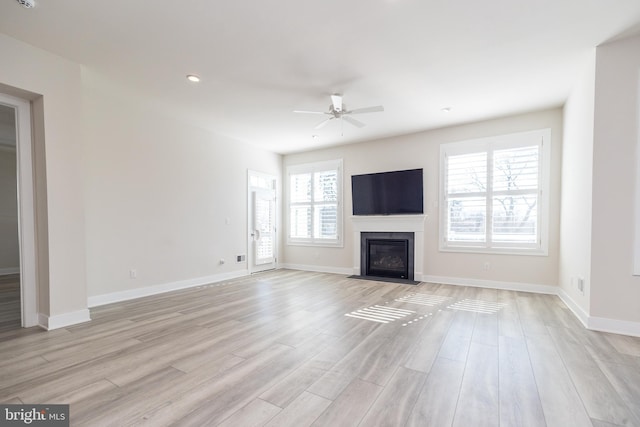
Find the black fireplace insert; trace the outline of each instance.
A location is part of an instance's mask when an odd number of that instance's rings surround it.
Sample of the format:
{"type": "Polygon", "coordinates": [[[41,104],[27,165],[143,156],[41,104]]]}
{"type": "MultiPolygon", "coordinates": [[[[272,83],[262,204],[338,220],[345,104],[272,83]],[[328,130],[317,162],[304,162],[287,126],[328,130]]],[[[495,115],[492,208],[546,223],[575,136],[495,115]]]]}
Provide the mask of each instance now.
{"type": "Polygon", "coordinates": [[[414,233],[410,232],[361,232],[361,276],[373,278],[386,278],[414,281],[414,233]]]}

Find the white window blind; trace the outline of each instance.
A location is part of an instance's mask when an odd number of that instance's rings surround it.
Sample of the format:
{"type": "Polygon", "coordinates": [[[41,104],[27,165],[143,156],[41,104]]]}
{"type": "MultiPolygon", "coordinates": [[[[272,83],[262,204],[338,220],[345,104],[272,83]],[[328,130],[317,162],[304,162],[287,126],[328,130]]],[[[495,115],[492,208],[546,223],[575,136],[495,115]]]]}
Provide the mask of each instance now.
{"type": "Polygon", "coordinates": [[[288,168],[288,215],[288,243],[295,244],[341,245],[342,215],[341,203],[342,179],[342,160],[292,166],[288,168]]]}
{"type": "Polygon", "coordinates": [[[536,251],[546,253],[546,217],[549,174],[548,161],[550,130],[545,130],[449,144],[443,144],[441,148],[441,250],[475,250],[499,252],[520,251],[536,251]]]}

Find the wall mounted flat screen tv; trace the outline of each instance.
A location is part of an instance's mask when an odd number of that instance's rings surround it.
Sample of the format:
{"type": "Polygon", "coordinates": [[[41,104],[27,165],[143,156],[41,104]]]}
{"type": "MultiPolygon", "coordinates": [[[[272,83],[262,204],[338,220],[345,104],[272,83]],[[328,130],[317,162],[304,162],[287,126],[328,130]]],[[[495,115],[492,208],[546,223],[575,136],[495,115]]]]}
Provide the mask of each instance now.
{"type": "Polygon", "coordinates": [[[352,186],[352,197],[353,215],[392,215],[423,214],[423,169],[418,169],[358,175],[351,176],[352,186]]]}

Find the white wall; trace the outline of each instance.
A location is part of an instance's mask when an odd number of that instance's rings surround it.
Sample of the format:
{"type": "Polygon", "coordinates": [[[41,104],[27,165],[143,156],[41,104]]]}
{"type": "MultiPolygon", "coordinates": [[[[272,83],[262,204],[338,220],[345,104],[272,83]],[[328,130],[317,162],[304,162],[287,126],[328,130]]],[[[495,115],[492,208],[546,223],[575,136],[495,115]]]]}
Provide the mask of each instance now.
{"type": "Polygon", "coordinates": [[[425,225],[425,275],[446,279],[467,279],[507,284],[557,285],[558,278],[560,173],[562,134],[562,111],[558,109],[544,111],[385,139],[284,156],[285,165],[340,158],[344,159],[344,181],[345,243],[344,248],[326,248],[291,246],[284,246],[284,262],[289,265],[332,271],[351,271],[353,252],[353,234],[350,221],[351,205],[350,176],[354,174],[414,168],[423,168],[425,175],[425,212],[428,216],[425,225]],[[550,212],[550,240],[548,256],[523,256],[468,254],[442,252],[438,251],[438,192],[439,146],[444,143],[537,129],[552,128],[552,152],[550,212]],[[489,262],[491,267],[488,271],[483,268],[485,262],[489,262]]]}
{"type": "Polygon", "coordinates": [[[560,257],[559,286],[583,311],[582,315],[586,315],[590,310],[589,301],[591,277],[592,195],[594,103],[595,79],[595,48],[585,64],[582,74],[576,78],[576,82],[564,107],[563,123],[564,127],[562,159],[562,169],[560,257]],[[579,292],[577,288],[578,278],[584,279],[584,293],[579,292]]]}
{"type": "Polygon", "coordinates": [[[0,68],[0,91],[25,98],[33,101],[35,120],[35,150],[41,152],[41,164],[37,165],[36,175],[46,173],[46,197],[38,198],[47,205],[39,207],[38,214],[45,215],[39,219],[40,248],[39,295],[38,311],[46,317],[67,316],[67,320],[79,319],[88,316],[85,280],[84,222],[81,122],[81,82],[79,65],[4,35],[0,34],[0,56],[6,59],[0,68]]]}
{"type": "MultiPolygon", "coordinates": [[[[635,217],[635,186],[637,170],[636,161],[639,138],[639,102],[638,87],[640,83],[640,35],[601,46],[597,49],[596,68],[593,171],[593,199],[592,254],[590,314],[598,318],[615,319],[632,322],[640,322],[640,277],[632,276],[635,217]]],[[[640,334],[640,327],[636,333],[640,334]]]]}
{"type": "Polygon", "coordinates": [[[247,270],[246,263],[237,264],[234,256],[247,253],[247,169],[281,176],[281,156],[179,122],[156,111],[151,101],[139,98],[119,87],[91,69],[83,68],[83,116],[86,124],[85,145],[86,178],[84,188],[86,203],[87,282],[89,297],[102,301],[110,294],[119,293],[187,281],[209,280],[231,274],[244,274],[247,270]],[[137,279],[130,278],[130,269],[137,270],[137,279]],[[219,265],[219,259],[226,259],[226,264],[219,265]]]}
{"type": "Polygon", "coordinates": [[[39,270],[38,311],[55,327],[88,319],[87,298],[173,282],[246,272],[246,264],[233,263],[233,256],[247,252],[247,169],[281,175],[281,156],[180,123],[155,111],[151,100],[144,101],[111,84],[97,74],[77,64],[0,34],[0,55],[11,60],[0,66],[0,91],[32,100],[38,239],[39,270]],[[129,279],[129,269],[137,269],[138,279],[129,279]],[[217,264],[220,257],[228,260],[224,265],[217,264]]]}

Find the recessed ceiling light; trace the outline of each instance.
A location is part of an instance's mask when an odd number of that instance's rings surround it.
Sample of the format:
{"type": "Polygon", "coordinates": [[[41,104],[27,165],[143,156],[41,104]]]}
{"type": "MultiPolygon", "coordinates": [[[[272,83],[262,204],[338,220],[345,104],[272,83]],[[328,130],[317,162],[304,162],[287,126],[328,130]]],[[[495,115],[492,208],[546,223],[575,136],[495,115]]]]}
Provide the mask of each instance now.
{"type": "Polygon", "coordinates": [[[442,108],[441,111],[445,113],[449,113],[453,110],[452,109],[451,107],[444,107],[446,108],[442,108]]]}
{"type": "Polygon", "coordinates": [[[187,79],[192,82],[200,82],[200,77],[196,75],[190,74],[186,76],[187,79]]]}
{"type": "Polygon", "coordinates": [[[23,7],[27,8],[31,8],[35,7],[35,4],[33,0],[17,0],[23,7]]]}

